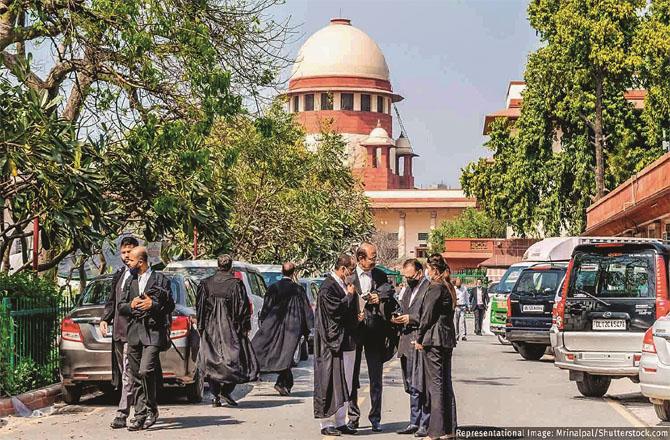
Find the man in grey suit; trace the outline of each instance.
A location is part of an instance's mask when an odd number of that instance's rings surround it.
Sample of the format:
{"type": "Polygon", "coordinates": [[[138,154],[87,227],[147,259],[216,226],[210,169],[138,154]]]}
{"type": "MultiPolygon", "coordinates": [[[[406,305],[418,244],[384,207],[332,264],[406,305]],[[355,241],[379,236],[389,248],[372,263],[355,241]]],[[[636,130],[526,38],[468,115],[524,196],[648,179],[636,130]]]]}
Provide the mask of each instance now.
{"type": "Polygon", "coordinates": [[[398,349],[398,357],[400,358],[405,390],[410,396],[410,418],[408,426],[397,433],[400,434],[414,434],[418,437],[427,437],[427,430],[430,418],[430,412],[427,397],[423,392],[423,370],[421,360],[413,344],[416,339],[425,293],[430,283],[428,279],[423,276],[423,266],[417,259],[407,259],[402,266],[407,285],[403,289],[400,296],[400,314],[392,318],[392,322],[402,326],[398,349]]]}

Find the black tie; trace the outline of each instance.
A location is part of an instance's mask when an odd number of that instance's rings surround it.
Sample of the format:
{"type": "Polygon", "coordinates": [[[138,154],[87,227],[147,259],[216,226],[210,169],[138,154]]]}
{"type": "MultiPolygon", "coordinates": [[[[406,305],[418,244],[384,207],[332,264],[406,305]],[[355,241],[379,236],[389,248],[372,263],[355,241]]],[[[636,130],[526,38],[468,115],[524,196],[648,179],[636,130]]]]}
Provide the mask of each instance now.
{"type": "Polygon", "coordinates": [[[139,296],[139,285],[138,278],[136,275],[132,277],[130,281],[130,299],[132,299],[139,296]]]}

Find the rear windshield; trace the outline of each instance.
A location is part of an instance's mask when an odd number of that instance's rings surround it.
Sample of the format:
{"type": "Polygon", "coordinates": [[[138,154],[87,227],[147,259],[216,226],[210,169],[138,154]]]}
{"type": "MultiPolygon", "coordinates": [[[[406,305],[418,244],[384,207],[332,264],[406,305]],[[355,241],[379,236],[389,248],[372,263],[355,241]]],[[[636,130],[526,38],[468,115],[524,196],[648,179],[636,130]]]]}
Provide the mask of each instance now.
{"type": "Polygon", "coordinates": [[[189,268],[181,267],[165,267],[164,272],[177,273],[191,277],[198,285],[202,279],[206,278],[215,274],[218,268],[214,267],[187,267],[189,268]]]}
{"type": "MultiPolygon", "coordinates": [[[[110,295],[112,284],[112,279],[110,278],[92,281],[88,283],[86,288],[79,301],[79,306],[83,306],[104,305],[107,301],[110,295]]],[[[173,298],[177,304],[183,304],[186,297],[183,284],[181,281],[182,277],[173,277],[170,279],[173,298]]]]}
{"type": "Polygon", "coordinates": [[[511,291],[518,279],[521,272],[525,267],[519,266],[515,267],[511,267],[505,272],[496,288],[496,293],[506,293],[511,291]]]}
{"type": "Polygon", "coordinates": [[[577,253],[574,258],[574,266],[570,282],[570,289],[567,296],[578,298],[591,295],[604,298],[646,298],[655,296],[655,254],[651,252],[643,252],[632,254],[616,252],[610,253],[577,253]]]}
{"type": "Polygon", "coordinates": [[[265,282],[265,285],[268,287],[273,284],[281,280],[283,276],[281,272],[262,272],[262,276],[265,282]]]}
{"type": "Polygon", "coordinates": [[[520,275],[517,282],[513,288],[513,292],[522,295],[529,295],[548,294],[555,295],[561,281],[564,275],[564,271],[558,270],[543,271],[535,270],[524,270],[520,275]]]}

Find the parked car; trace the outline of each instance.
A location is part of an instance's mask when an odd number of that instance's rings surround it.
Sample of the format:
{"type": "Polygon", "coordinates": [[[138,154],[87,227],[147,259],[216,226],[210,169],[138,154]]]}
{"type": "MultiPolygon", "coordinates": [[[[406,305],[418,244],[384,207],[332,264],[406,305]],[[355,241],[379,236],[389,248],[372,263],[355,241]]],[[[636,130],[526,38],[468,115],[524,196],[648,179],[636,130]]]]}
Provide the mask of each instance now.
{"type": "MultiPolygon", "coordinates": [[[[651,328],[646,331],[643,339],[642,352],[639,369],[639,376],[642,395],[648,397],[654,406],[657,416],[664,421],[670,421],[670,315],[658,319],[651,328]]],[[[665,278],[665,287],[667,293],[667,278],[665,278]]]]}
{"type": "MultiPolygon", "coordinates": [[[[299,282],[305,290],[313,312],[316,312],[316,302],[318,294],[319,289],[325,278],[300,278],[299,282]]],[[[313,353],[313,342],[314,330],[313,327],[310,331],[310,334],[307,341],[307,353],[309,354],[313,353]]],[[[305,358],[304,351],[300,358],[305,358]]]]}
{"type": "Polygon", "coordinates": [[[630,239],[618,238],[595,238],[588,244],[576,246],[567,273],[561,298],[556,308],[555,321],[551,331],[551,340],[555,355],[555,366],[570,371],[570,380],[575,381],[581,394],[590,397],[600,397],[606,393],[612,380],[626,377],[638,382],[642,346],[645,332],[651,327],[656,319],[666,315],[670,310],[668,300],[668,263],[669,247],[654,239],[630,239]]]}
{"type": "Polygon", "coordinates": [[[565,275],[567,264],[550,264],[540,263],[523,269],[507,300],[507,311],[506,338],[523,358],[529,360],[539,360],[544,354],[547,348],[551,346],[550,335],[550,330],[552,322],[552,308],[555,301],[555,295],[565,275]]]}
{"type": "MultiPolygon", "coordinates": [[[[111,351],[112,347],[111,325],[107,334],[101,334],[99,324],[104,311],[104,307],[112,288],[112,275],[94,278],[79,297],[75,307],[62,321],[59,340],[60,352],[60,376],[65,403],[73,404],[79,402],[84,384],[96,384],[104,389],[109,387],[112,377],[111,365],[112,359],[111,351]]],[[[176,306],[172,317],[171,332],[172,348],[160,354],[164,383],[184,386],[189,402],[198,402],[202,400],[203,392],[203,382],[197,372],[196,361],[199,344],[199,336],[192,324],[195,317],[195,284],[190,278],[174,273],[168,273],[176,306]]]]}
{"type": "MultiPolygon", "coordinates": [[[[262,308],[263,304],[263,298],[266,292],[266,285],[262,276],[258,269],[253,265],[243,262],[235,261],[233,264],[233,272],[234,276],[243,281],[247,293],[250,298],[251,304],[251,331],[249,337],[252,338],[258,330],[258,314],[262,308]]],[[[198,283],[203,279],[212,275],[216,272],[218,265],[217,260],[212,259],[210,260],[188,260],[169,263],[164,270],[167,273],[179,273],[190,276],[198,283]]]]}
{"type": "Polygon", "coordinates": [[[283,276],[282,271],[282,265],[277,265],[257,264],[253,266],[260,271],[265,281],[266,286],[268,287],[282,279],[283,276]]]}

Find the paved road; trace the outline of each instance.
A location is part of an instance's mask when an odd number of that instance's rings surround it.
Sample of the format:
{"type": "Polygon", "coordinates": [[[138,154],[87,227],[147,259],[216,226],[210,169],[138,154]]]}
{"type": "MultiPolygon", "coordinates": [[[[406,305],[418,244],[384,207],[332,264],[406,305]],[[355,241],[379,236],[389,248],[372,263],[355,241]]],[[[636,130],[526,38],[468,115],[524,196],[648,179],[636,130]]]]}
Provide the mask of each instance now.
{"type": "MultiPolygon", "coordinates": [[[[458,405],[459,424],[464,428],[479,426],[514,427],[523,426],[601,426],[606,427],[661,426],[650,404],[639,393],[639,386],[626,379],[614,382],[606,399],[582,398],[574,384],[568,381],[568,373],[554,367],[550,355],[539,362],[525,361],[509,347],[499,345],[494,337],[470,337],[468,342],[460,343],[455,352],[453,374],[458,405]]],[[[230,439],[319,439],[318,426],[312,415],[312,374],[311,361],[302,363],[295,371],[296,379],[293,395],[279,398],[273,388],[274,378],[271,374],[262,382],[236,390],[241,403],[238,408],[213,408],[207,404],[189,405],[179,393],[170,393],[161,399],[159,423],[149,431],[130,433],[124,430],[114,431],[107,427],[114,415],[114,403],[100,396],[83,401],[81,405],[61,407],[56,414],[35,419],[9,418],[9,424],[0,430],[0,439],[56,439],[178,439],[218,437],[230,439]]],[[[386,364],[383,413],[384,433],[373,434],[366,423],[362,428],[360,435],[374,435],[375,439],[400,439],[394,432],[406,424],[408,402],[402,386],[399,363],[395,360],[386,364]]],[[[367,382],[363,373],[362,410],[365,414],[369,407],[367,382]]]]}

